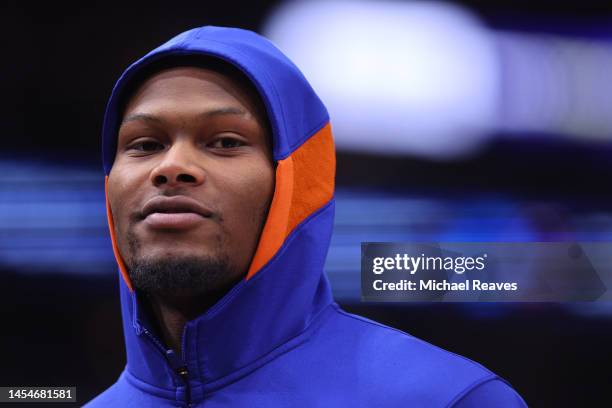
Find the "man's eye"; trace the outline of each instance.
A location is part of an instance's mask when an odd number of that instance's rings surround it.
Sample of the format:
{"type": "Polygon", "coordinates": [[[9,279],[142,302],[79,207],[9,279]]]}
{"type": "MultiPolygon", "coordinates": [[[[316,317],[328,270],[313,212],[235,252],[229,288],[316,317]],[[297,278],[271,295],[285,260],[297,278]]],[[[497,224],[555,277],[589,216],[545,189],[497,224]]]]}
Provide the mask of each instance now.
{"type": "Polygon", "coordinates": [[[214,141],[211,145],[212,148],[227,149],[236,148],[244,145],[245,144],[241,141],[235,138],[229,137],[223,137],[214,141]]]}
{"type": "Polygon", "coordinates": [[[153,141],[143,141],[134,144],[130,146],[130,150],[135,150],[141,152],[152,152],[156,151],[163,150],[164,146],[161,144],[157,142],[153,141]]]}

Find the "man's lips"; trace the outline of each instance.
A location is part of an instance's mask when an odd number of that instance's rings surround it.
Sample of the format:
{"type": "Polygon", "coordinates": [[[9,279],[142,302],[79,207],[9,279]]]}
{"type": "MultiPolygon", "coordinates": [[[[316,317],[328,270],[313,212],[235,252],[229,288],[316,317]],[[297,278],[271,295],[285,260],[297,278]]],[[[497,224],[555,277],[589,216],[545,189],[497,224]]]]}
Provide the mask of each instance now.
{"type": "Polygon", "coordinates": [[[190,229],[206,219],[212,216],[212,212],[207,208],[195,200],[186,196],[157,196],[147,201],[143,207],[141,212],[142,218],[149,227],[157,229],[190,229]]]}

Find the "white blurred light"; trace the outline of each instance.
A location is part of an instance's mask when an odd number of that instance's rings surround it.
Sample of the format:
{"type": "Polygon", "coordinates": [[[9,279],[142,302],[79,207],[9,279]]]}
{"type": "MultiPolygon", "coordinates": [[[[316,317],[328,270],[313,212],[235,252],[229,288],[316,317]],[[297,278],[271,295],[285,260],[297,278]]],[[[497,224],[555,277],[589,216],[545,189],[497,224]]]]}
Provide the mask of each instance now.
{"type": "Polygon", "coordinates": [[[338,148],[390,154],[413,153],[435,158],[444,158],[470,153],[482,143],[498,116],[499,86],[496,50],[490,35],[473,15],[454,5],[432,2],[343,1],[304,1],[284,4],[269,20],[263,33],[280,47],[300,68],[327,105],[331,115],[338,148]]]}
{"type": "Polygon", "coordinates": [[[533,132],[558,135],[575,138],[610,141],[612,134],[612,44],[584,39],[580,40],[549,35],[540,35],[505,32],[498,32],[497,37],[504,69],[504,93],[502,115],[499,122],[499,129],[504,132],[518,135],[533,132]]]}
{"type": "Polygon", "coordinates": [[[298,65],[327,105],[331,115],[337,144],[339,150],[357,150],[383,154],[412,154],[434,159],[454,158],[475,152],[491,134],[510,134],[516,137],[532,137],[540,135],[609,142],[612,138],[612,44],[608,42],[540,34],[488,30],[475,17],[458,6],[439,2],[359,1],[299,1],[286,3],[271,16],[263,32],[298,65]]]}

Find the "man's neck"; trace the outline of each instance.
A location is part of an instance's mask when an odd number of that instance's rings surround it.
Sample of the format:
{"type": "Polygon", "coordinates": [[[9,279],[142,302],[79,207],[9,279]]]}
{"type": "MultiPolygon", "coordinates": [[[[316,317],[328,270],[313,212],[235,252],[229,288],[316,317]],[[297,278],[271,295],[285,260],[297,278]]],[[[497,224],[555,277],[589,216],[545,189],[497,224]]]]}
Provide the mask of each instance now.
{"type": "Polygon", "coordinates": [[[166,345],[180,354],[182,351],[182,335],[185,324],[190,320],[194,319],[203,313],[218,300],[218,296],[203,295],[195,296],[163,296],[155,294],[147,296],[153,313],[153,317],[158,323],[161,334],[166,345]]]}

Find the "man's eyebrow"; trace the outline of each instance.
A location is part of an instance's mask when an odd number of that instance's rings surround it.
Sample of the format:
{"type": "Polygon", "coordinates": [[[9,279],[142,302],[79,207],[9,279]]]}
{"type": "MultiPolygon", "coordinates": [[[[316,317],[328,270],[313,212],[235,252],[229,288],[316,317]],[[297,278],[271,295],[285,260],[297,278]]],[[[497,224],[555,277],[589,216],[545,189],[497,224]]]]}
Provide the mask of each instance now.
{"type": "MultiPolygon", "coordinates": [[[[245,110],[235,107],[224,107],[220,108],[217,108],[205,111],[198,115],[199,117],[206,118],[222,115],[231,115],[246,116],[249,114],[245,110]]],[[[135,113],[127,116],[122,120],[121,125],[129,122],[136,121],[140,121],[160,123],[163,122],[160,118],[154,115],[143,113],[135,113]]]]}
{"type": "Polygon", "coordinates": [[[153,115],[142,113],[137,113],[135,114],[131,114],[127,116],[122,120],[121,125],[125,124],[126,123],[134,121],[140,121],[151,122],[160,123],[161,121],[159,118],[153,115]]]}
{"type": "Polygon", "coordinates": [[[205,118],[213,116],[222,115],[234,115],[245,116],[249,113],[240,108],[234,107],[224,107],[222,108],[218,108],[203,112],[200,116],[205,118]]]}

